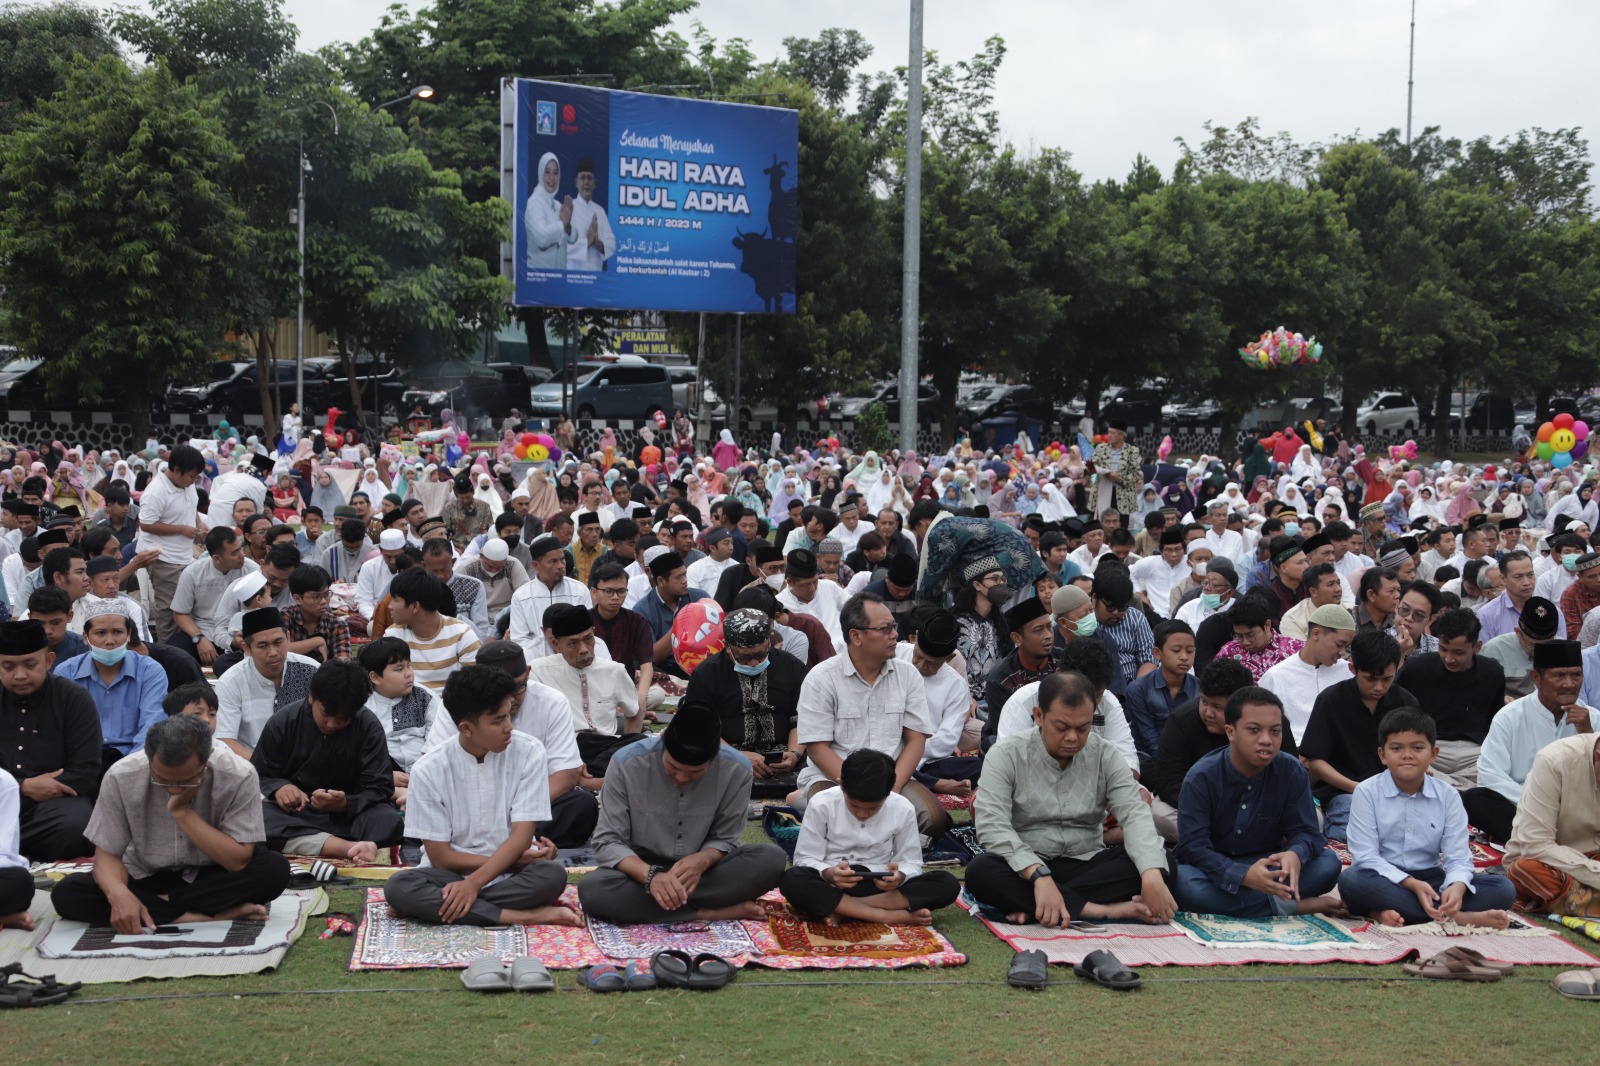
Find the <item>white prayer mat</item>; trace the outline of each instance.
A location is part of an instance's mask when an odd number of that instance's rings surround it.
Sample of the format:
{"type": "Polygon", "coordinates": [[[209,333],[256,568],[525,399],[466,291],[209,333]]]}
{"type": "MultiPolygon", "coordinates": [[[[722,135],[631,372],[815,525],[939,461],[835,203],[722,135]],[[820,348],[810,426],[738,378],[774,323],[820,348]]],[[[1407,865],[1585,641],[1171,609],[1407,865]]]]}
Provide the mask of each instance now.
{"type": "Polygon", "coordinates": [[[307,901],[303,896],[286,894],[271,903],[267,919],[180,923],[175,934],[119,934],[108,926],[91,926],[83,922],[57,920],[36,948],[42,959],[93,959],[115,957],[150,960],[192,957],[258,955],[286,948],[302,923],[307,901]]]}

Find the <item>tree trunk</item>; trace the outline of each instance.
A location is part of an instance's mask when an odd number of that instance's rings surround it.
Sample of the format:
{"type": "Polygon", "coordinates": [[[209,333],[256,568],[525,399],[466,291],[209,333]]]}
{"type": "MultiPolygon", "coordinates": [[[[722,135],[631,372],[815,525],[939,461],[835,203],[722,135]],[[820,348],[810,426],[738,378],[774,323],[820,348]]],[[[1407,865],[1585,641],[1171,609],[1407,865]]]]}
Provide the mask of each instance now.
{"type": "MultiPolygon", "coordinates": [[[[264,428],[263,441],[270,435],[270,427],[275,424],[272,415],[272,382],[268,379],[276,377],[276,368],[268,357],[269,345],[263,341],[258,333],[258,342],[256,346],[256,365],[258,373],[258,389],[264,428]]],[[[238,412],[241,422],[244,416],[242,411],[238,412]]],[[[249,435],[241,431],[241,437],[249,435]]]]}
{"type": "Polygon", "coordinates": [[[1447,457],[1450,453],[1450,412],[1451,383],[1453,370],[1448,369],[1440,377],[1434,397],[1434,451],[1438,457],[1447,457]]]}
{"type": "Polygon", "coordinates": [[[340,358],[347,380],[348,388],[354,411],[359,422],[365,427],[363,385],[357,375],[353,355],[341,341],[340,348],[340,358]]]}

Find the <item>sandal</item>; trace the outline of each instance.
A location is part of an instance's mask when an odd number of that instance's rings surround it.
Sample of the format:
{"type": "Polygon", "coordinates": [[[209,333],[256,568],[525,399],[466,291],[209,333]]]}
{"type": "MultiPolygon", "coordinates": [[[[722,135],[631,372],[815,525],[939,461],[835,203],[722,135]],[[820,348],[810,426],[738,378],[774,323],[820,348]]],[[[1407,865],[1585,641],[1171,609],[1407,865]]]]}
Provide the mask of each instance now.
{"type": "Polygon", "coordinates": [[[83,986],[81,982],[60,983],[53,974],[37,977],[24,973],[20,963],[12,963],[0,969],[0,1009],[21,1009],[54,1005],[64,1002],[83,986]],[[11,983],[14,976],[33,983],[11,983]]]}
{"type": "Polygon", "coordinates": [[[1143,978],[1120,962],[1112,952],[1097,949],[1073,967],[1075,974],[1082,978],[1092,980],[1104,987],[1120,991],[1138,990],[1143,978]]]}
{"type": "Polygon", "coordinates": [[[738,971],[728,960],[711,953],[702,953],[695,956],[692,961],[688,984],[688,988],[700,990],[715,990],[726,986],[734,980],[738,971]]]}
{"type": "Polygon", "coordinates": [[[532,957],[522,957],[514,960],[510,966],[509,985],[513,991],[524,992],[548,992],[554,989],[554,981],[547,968],[540,959],[532,957]]]}
{"type": "Polygon", "coordinates": [[[476,960],[466,967],[461,974],[461,982],[468,990],[488,993],[509,991],[511,987],[509,977],[499,956],[487,956],[476,960]]]}
{"type": "Polygon", "coordinates": [[[1504,975],[1498,968],[1480,965],[1448,952],[1441,952],[1423,961],[1404,964],[1403,968],[1406,973],[1419,977],[1441,980],[1455,980],[1487,983],[1501,980],[1504,975]]]}
{"type": "Polygon", "coordinates": [[[1048,966],[1047,957],[1042,950],[1028,950],[1017,953],[1008,970],[1006,977],[1007,983],[1013,987],[1031,990],[1038,990],[1044,988],[1048,981],[1048,966]]]}
{"type": "Polygon", "coordinates": [[[649,960],[649,966],[659,984],[671,987],[689,988],[695,960],[688,953],[681,950],[672,949],[659,952],[649,960]]]}
{"type": "Polygon", "coordinates": [[[1565,997],[1577,1000],[1593,1001],[1600,1000],[1600,968],[1562,972],[1551,979],[1550,984],[1553,989],[1565,997]]]}
{"type": "Polygon", "coordinates": [[[1490,960],[1478,950],[1464,946],[1456,946],[1445,950],[1442,954],[1462,959],[1470,964],[1489,969],[1498,970],[1502,976],[1511,976],[1514,971],[1514,965],[1490,960]]]}
{"type": "Polygon", "coordinates": [[[319,859],[314,861],[305,869],[295,867],[288,884],[288,889],[304,889],[322,886],[354,884],[354,878],[338,874],[338,868],[325,861],[319,859]]]}
{"type": "Polygon", "coordinates": [[[625,968],[625,979],[628,991],[637,991],[650,990],[657,987],[657,980],[650,967],[650,962],[643,960],[629,960],[625,968]]]}
{"type": "Polygon", "coordinates": [[[624,973],[611,963],[603,963],[591,967],[583,973],[584,986],[593,992],[604,993],[626,991],[628,987],[624,973]]]}

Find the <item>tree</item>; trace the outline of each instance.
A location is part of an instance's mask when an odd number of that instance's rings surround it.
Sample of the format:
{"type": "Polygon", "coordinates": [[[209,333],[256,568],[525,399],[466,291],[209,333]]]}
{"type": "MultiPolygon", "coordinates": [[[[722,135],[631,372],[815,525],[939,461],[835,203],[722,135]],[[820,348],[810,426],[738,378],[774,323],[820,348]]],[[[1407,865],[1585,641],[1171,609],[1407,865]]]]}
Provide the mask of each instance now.
{"type": "Polygon", "coordinates": [[[75,55],[91,60],[117,52],[115,44],[96,10],[76,3],[68,2],[37,6],[12,3],[0,8],[0,134],[11,132],[38,101],[50,97],[65,84],[64,68],[75,55]]]}
{"type": "Polygon", "coordinates": [[[118,57],[76,63],[60,93],[39,104],[19,129],[0,140],[0,273],[14,314],[18,344],[43,360],[43,373],[52,392],[97,400],[112,390],[127,390],[137,431],[145,426],[153,391],[174,374],[196,371],[208,361],[224,331],[239,250],[251,242],[246,219],[227,192],[223,179],[238,157],[215,114],[195,87],[180,84],[162,64],[133,72],[118,57]]]}

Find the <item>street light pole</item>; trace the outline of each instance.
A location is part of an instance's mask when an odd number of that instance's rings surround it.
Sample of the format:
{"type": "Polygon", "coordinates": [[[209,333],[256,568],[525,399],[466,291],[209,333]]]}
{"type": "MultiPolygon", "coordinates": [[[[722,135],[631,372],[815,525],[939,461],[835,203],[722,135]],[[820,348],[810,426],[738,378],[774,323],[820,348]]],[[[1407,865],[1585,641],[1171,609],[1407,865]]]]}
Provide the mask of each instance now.
{"type": "Polygon", "coordinates": [[[298,293],[297,326],[295,351],[296,365],[296,402],[303,420],[307,414],[304,404],[304,329],[305,307],[305,232],[306,200],[305,177],[309,164],[304,152],[303,137],[299,141],[299,180],[298,203],[296,214],[297,226],[298,293]]]}
{"type": "Polygon", "coordinates": [[[910,33],[906,143],[903,262],[902,323],[900,385],[900,447],[903,452],[914,450],[917,446],[920,309],[919,303],[920,269],[921,146],[923,41],[923,0],[910,0],[910,33]]]}

